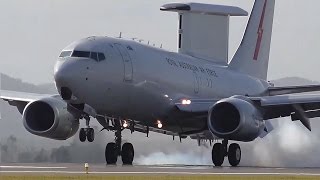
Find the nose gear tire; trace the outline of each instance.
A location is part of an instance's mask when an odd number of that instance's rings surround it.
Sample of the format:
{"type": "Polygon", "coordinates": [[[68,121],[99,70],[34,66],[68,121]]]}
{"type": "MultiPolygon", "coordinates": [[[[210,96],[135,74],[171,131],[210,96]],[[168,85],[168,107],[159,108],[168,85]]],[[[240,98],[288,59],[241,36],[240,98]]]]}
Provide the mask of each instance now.
{"type": "Polygon", "coordinates": [[[86,132],[84,128],[81,128],[79,132],[79,139],[81,142],[85,142],[86,140],[86,132]]]}

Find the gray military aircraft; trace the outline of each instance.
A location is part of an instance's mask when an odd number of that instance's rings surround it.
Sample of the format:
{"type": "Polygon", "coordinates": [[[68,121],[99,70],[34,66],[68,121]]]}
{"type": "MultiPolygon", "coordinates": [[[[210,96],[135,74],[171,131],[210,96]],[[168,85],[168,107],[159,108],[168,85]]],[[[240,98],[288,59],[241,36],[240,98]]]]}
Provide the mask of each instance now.
{"type": "Polygon", "coordinates": [[[90,119],[95,119],[107,130],[115,132],[115,141],[107,144],[105,154],[107,164],[116,164],[118,156],[121,156],[123,164],[132,164],[134,157],[134,149],[131,143],[121,143],[122,137],[121,133],[125,128],[135,132],[149,133],[151,131],[181,138],[189,137],[199,140],[221,140],[223,143],[215,143],[212,149],[212,160],[215,166],[221,166],[227,156],[231,166],[238,166],[241,159],[241,150],[239,144],[233,143],[228,146],[229,141],[251,142],[257,138],[266,136],[273,128],[268,120],[281,117],[291,116],[293,121],[300,120],[307,129],[311,130],[310,118],[320,117],[320,95],[297,95],[296,93],[316,91],[320,90],[320,86],[286,87],[275,87],[267,81],[267,76],[275,0],[256,0],[242,41],[239,48],[229,64],[226,60],[225,46],[226,25],[230,16],[246,16],[247,12],[237,7],[213,5],[194,3],[173,3],[162,6],[160,10],[178,12],[179,16],[179,53],[171,52],[134,41],[121,38],[99,37],[89,37],[75,42],[68,46],[61,52],[54,69],[54,78],[59,95],[44,95],[5,91],[1,91],[1,99],[8,101],[10,105],[16,106],[23,117],[23,125],[30,133],[44,137],[59,140],[65,140],[75,135],[79,128],[79,120],[84,119],[87,127],[80,129],[79,134],[80,141],[94,141],[94,131],[90,126],[90,119]],[[217,33],[209,34],[212,29],[217,33]],[[215,26],[212,22],[221,26],[215,26]]]}

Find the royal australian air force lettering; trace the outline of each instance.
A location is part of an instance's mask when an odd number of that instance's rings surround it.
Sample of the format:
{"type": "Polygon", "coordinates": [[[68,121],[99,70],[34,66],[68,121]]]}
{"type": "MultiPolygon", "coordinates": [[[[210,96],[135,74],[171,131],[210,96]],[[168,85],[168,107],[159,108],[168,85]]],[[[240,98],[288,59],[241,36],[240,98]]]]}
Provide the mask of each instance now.
{"type": "Polygon", "coordinates": [[[203,97],[222,98],[237,95],[253,96],[262,94],[268,87],[268,83],[252,77],[242,74],[228,70],[226,66],[210,63],[204,60],[200,59],[193,59],[192,57],[180,58],[166,57],[165,61],[169,67],[172,71],[177,71],[185,75],[186,78],[192,76],[192,78],[185,79],[189,84],[194,86],[194,94],[199,97],[203,97]],[[254,88],[247,88],[252,87],[254,88]]]}
{"type": "Polygon", "coordinates": [[[199,66],[186,62],[179,60],[178,60],[168,57],[167,56],[166,61],[171,67],[171,68],[175,68],[180,69],[180,70],[185,72],[186,73],[192,73],[194,77],[192,80],[188,80],[191,85],[192,83],[195,87],[195,94],[199,94],[200,93],[200,89],[212,89],[213,87],[213,85],[214,79],[218,78],[218,75],[216,71],[212,69],[203,67],[204,66],[199,66]]]}

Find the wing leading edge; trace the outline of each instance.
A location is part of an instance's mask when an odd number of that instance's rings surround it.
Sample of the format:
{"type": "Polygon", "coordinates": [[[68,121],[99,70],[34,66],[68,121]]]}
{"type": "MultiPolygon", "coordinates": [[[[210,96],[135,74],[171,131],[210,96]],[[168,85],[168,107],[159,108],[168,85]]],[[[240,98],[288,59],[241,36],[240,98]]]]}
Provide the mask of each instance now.
{"type": "Polygon", "coordinates": [[[0,99],[1,99],[8,102],[10,105],[15,106],[16,106],[21,114],[22,114],[23,111],[26,105],[30,102],[34,101],[47,97],[53,97],[58,95],[41,94],[29,93],[23,92],[9,91],[5,90],[1,90],[0,95],[0,99]]]}
{"type": "MultiPolygon", "coordinates": [[[[285,95],[272,96],[252,97],[246,97],[262,112],[264,120],[268,120],[283,117],[290,117],[294,121],[300,120],[304,126],[311,131],[311,127],[309,119],[313,118],[320,117],[320,94],[289,94],[285,95]]],[[[209,110],[219,100],[214,100],[206,99],[208,100],[194,99],[190,99],[190,103],[184,104],[180,102],[175,104],[178,109],[183,112],[188,113],[192,113],[207,115],[209,110]]]]}

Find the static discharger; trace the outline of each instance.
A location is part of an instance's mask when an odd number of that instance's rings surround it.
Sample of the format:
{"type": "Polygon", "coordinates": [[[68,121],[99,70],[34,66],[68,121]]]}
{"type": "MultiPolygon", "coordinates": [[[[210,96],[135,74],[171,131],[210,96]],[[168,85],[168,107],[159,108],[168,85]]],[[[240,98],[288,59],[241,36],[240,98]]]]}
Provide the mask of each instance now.
{"type": "Polygon", "coordinates": [[[84,164],[86,174],[89,174],[89,164],[87,163],[84,164]]]}

